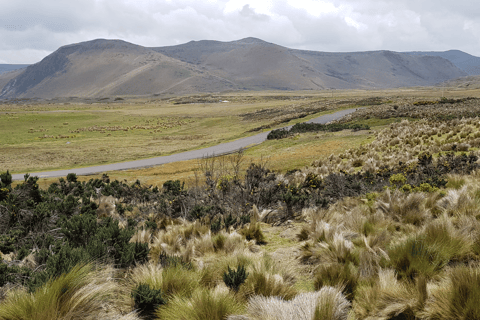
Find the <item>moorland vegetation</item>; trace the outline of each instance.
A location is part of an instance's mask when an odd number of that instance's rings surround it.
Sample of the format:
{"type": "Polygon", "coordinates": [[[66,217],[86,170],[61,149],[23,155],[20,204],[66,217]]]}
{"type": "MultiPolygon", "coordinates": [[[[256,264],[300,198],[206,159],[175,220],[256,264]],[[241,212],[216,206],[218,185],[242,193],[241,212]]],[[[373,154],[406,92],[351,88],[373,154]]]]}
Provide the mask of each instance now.
{"type": "Polygon", "coordinates": [[[358,111],[345,120],[348,125],[370,125],[389,111],[395,121],[379,130],[372,130],[374,141],[315,161],[309,166],[282,173],[270,171],[266,162],[246,163],[243,153],[201,160],[196,183],[188,187],[180,180],[168,180],[159,187],[110,179],[108,175],[82,182],[72,173],[43,189],[38,186],[38,178],[26,175],[24,181],[14,186],[8,172],[1,173],[0,198],[0,319],[91,319],[472,319],[480,319],[480,192],[479,175],[480,119],[475,111],[477,99],[443,100],[432,103],[378,104],[358,111]],[[467,116],[456,116],[456,109],[468,111],[467,116]]]}

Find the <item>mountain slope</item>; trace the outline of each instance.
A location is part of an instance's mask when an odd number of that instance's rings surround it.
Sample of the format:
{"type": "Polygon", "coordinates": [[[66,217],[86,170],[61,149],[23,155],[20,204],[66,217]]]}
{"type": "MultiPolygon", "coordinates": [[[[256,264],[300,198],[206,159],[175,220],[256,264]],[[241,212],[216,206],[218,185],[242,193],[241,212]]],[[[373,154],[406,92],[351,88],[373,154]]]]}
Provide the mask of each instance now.
{"type": "Polygon", "coordinates": [[[380,88],[430,85],[466,75],[466,73],[444,58],[437,56],[428,56],[386,51],[335,53],[295,50],[252,38],[229,42],[211,41],[194,41],[176,46],[149,48],[118,40],[106,40],[100,39],[64,46],[37,63],[10,73],[0,75],[0,98],[22,98],[37,97],[42,98],[65,97],[99,97],[116,95],[179,94],[233,90],[296,90],[338,88],[380,88]]]}
{"type": "MultiPolygon", "coordinates": [[[[189,64],[168,57],[144,47],[117,40],[95,40],[62,47],[36,64],[29,66],[20,74],[8,82],[3,88],[0,97],[4,98],[15,97],[34,97],[49,98],[63,96],[74,96],[89,97],[115,95],[139,95],[157,93],[169,89],[174,84],[182,82],[183,86],[178,91],[184,90],[189,91],[194,89],[198,78],[208,80],[209,77],[204,75],[189,64]]],[[[214,85],[224,90],[229,87],[228,83],[224,85],[222,80],[214,79],[214,85]]]]}
{"type": "Polygon", "coordinates": [[[181,45],[151,49],[176,59],[190,63],[235,82],[243,88],[254,89],[304,89],[394,87],[405,86],[430,85],[450,79],[467,75],[449,61],[439,57],[425,57],[387,51],[360,52],[346,53],[332,53],[296,50],[283,47],[254,38],[248,38],[231,42],[207,41],[194,41],[181,45]]]}
{"type": "Polygon", "coordinates": [[[0,64],[0,74],[6,73],[9,72],[16,70],[25,68],[29,66],[28,64],[0,64]]]}
{"type": "Polygon", "coordinates": [[[409,54],[419,56],[436,56],[444,58],[452,62],[457,67],[465,72],[469,75],[480,75],[480,58],[469,54],[459,50],[448,50],[450,51],[438,52],[406,52],[409,54]]]}

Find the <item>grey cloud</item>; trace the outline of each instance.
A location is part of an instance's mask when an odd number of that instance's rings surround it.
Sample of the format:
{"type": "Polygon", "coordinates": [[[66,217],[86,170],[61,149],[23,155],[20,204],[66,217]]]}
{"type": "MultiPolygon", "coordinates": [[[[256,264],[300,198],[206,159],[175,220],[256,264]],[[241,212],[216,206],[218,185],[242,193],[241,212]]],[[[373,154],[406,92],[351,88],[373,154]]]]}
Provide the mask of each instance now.
{"type": "Polygon", "coordinates": [[[329,0],[338,8],[337,12],[327,12],[320,15],[311,15],[312,8],[293,8],[286,0],[270,1],[270,13],[257,10],[258,1],[237,2],[238,10],[225,12],[229,0],[206,1],[184,0],[166,1],[144,0],[79,0],[73,1],[39,0],[0,0],[0,61],[30,63],[38,61],[48,52],[52,52],[62,45],[99,38],[116,38],[146,46],[158,46],[178,44],[194,40],[210,39],[229,41],[251,36],[289,47],[326,51],[358,51],[383,49],[400,51],[419,50],[446,50],[455,48],[480,56],[480,23],[477,18],[480,14],[480,5],[468,0],[458,0],[454,2],[447,0],[329,0]],[[351,20],[361,27],[352,26],[351,20]],[[20,59],[34,59],[28,61],[20,59]]]}

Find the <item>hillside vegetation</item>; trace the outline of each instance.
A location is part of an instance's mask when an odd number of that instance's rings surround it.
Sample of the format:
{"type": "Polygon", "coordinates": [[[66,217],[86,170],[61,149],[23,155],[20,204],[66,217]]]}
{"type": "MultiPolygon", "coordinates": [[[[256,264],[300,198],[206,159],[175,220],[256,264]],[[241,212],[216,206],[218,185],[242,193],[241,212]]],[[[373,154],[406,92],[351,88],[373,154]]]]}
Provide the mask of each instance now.
{"type": "Polygon", "coordinates": [[[417,99],[410,104],[370,106],[351,115],[347,123],[372,126],[373,141],[316,160],[309,166],[282,173],[270,170],[265,162],[247,162],[243,153],[201,160],[196,183],[188,187],[180,180],[168,180],[159,187],[110,179],[109,175],[83,182],[73,173],[52,183],[46,190],[39,188],[38,178],[26,175],[24,182],[13,187],[9,171],[0,175],[0,319],[76,319],[80,316],[86,319],[422,319],[480,319],[480,192],[479,175],[480,119],[475,112],[477,99],[439,100],[419,104],[417,99]],[[378,126],[382,122],[387,110],[391,113],[390,124],[378,126]],[[457,116],[456,110],[469,110],[468,117],[457,116]]]}

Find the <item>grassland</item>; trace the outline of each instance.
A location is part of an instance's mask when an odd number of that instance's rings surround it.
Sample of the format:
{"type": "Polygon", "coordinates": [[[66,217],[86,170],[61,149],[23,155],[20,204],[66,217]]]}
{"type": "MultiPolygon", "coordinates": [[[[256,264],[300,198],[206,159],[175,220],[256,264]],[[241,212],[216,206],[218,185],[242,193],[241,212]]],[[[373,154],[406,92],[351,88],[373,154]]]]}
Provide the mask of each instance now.
{"type": "MultiPolygon", "coordinates": [[[[353,93],[336,107],[371,104],[348,120],[371,125],[369,132],[303,133],[286,139],[268,141],[244,151],[239,173],[234,170],[235,155],[166,165],[158,167],[88,177],[68,177],[39,190],[35,178],[10,188],[7,176],[2,176],[0,188],[0,284],[0,319],[29,319],[34,315],[43,319],[72,319],[79,314],[99,319],[381,319],[480,319],[480,217],[479,213],[480,195],[479,172],[480,118],[443,117],[421,118],[425,107],[413,103],[436,98],[420,94],[416,96],[354,97],[353,93]],[[400,118],[395,114],[413,106],[419,111],[400,118]],[[166,181],[175,179],[192,181],[183,188],[180,182],[166,181]],[[393,109],[394,118],[378,117],[393,109]],[[237,277],[226,277],[231,267],[237,277]],[[195,171],[201,180],[194,181],[195,171]],[[239,267],[245,267],[243,278],[239,267]]],[[[440,109],[450,116],[454,107],[461,109],[471,105],[455,103],[440,109]]]]}
{"type": "MultiPolygon", "coordinates": [[[[415,90],[369,91],[281,92],[236,93],[217,95],[207,95],[178,98],[125,98],[121,100],[113,99],[35,102],[21,101],[14,104],[0,104],[0,133],[2,140],[0,147],[0,162],[3,168],[15,173],[81,167],[153,157],[206,147],[254,134],[262,130],[272,129],[296,123],[337,109],[381,103],[390,105],[416,99],[425,99],[438,96],[440,91],[420,88],[415,90]]],[[[447,92],[449,97],[475,95],[476,91],[451,91],[447,92]]]]}

